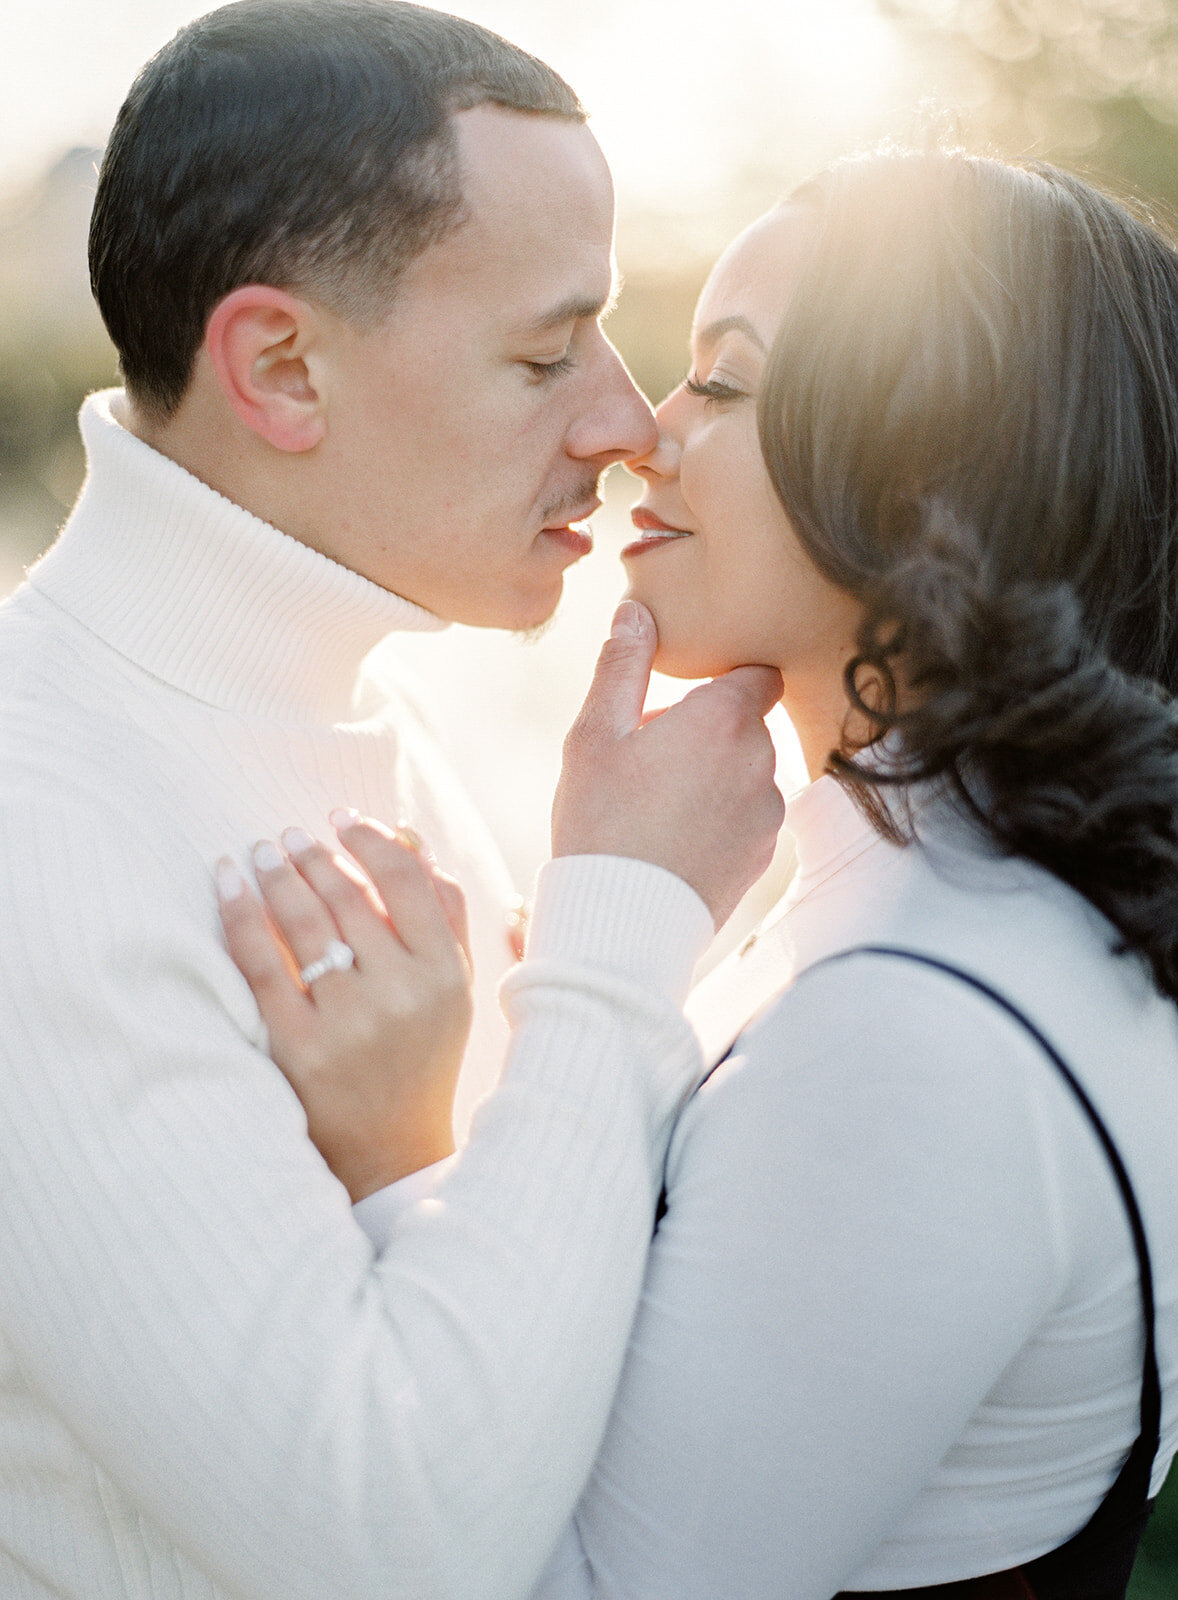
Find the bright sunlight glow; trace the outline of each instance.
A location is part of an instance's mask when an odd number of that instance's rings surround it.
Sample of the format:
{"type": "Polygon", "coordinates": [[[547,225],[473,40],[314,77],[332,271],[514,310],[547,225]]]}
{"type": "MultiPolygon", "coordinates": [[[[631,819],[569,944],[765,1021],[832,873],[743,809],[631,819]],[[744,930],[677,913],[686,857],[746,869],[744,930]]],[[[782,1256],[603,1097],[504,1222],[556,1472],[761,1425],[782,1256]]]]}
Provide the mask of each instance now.
{"type": "MultiPolygon", "coordinates": [[[[460,0],[447,8],[494,28],[548,60],[568,77],[592,112],[594,128],[616,172],[622,206],[647,204],[670,211],[689,209],[723,188],[731,172],[773,161],[776,151],[792,171],[826,155],[864,136],[895,86],[900,47],[870,0],[728,0],[721,8],[712,0],[598,0],[593,7],[547,0],[460,0]]],[[[74,143],[101,143],[136,68],[186,22],[210,7],[198,0],[66,0],[13,0],[5,15],[5,49],[0,54],[0,189],[10,190],[36,176],[54,154],[74,143]]]]}

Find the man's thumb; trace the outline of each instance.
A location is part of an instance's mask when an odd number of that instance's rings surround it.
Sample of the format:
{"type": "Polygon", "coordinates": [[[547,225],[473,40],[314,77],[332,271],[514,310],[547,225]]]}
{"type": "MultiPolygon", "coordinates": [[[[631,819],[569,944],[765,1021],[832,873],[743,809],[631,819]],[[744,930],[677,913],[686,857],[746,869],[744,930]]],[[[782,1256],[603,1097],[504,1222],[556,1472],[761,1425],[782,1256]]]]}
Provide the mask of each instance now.
{"type": "Polygon", "coordinates": [[[621,602],[614,616],[610,636],[602,646],[591,685],[579,718],[582,730],[622,737],[640,725],[653,660],[658,641],[654,619],[645,606],[628,599],[621,602]]]}

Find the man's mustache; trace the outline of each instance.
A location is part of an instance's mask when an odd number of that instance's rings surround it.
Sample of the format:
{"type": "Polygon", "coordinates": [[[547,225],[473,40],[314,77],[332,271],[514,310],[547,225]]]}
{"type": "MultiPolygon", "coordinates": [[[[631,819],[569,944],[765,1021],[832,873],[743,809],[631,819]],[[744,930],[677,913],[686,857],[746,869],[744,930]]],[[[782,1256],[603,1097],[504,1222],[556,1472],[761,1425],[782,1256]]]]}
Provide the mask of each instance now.
{"type": "Polygon", "coordinates": [[[559,526],[561,518],[582,508],[586,502],[597,497],[602,473],[597,473],[581,485],[564,492],[555,500],[544,508],[541,513],[544,526],[559,526]]]}

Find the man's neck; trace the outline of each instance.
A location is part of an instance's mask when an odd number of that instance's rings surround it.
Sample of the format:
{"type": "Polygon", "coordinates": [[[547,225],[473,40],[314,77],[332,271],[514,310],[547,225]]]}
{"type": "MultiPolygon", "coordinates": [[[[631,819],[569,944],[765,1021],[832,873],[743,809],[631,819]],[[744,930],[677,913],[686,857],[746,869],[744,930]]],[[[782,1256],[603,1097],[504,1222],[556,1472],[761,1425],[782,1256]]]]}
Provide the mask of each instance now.
{"type": "Polygon", "coordinates": [[[306,492],[302,472],[277,474],[265,457],[265,447],[242,427],[225,418],[224,408],[209,402],[194,385],[175,412],[164,417],[137,403],[128,393],[111,407],[115,420],[144,443],[171,460],[208,487],[262,521],[324,554],[315,534],[314,495],[306,492]],[[298,477],[298,486],[283,480],[298,477]]]}

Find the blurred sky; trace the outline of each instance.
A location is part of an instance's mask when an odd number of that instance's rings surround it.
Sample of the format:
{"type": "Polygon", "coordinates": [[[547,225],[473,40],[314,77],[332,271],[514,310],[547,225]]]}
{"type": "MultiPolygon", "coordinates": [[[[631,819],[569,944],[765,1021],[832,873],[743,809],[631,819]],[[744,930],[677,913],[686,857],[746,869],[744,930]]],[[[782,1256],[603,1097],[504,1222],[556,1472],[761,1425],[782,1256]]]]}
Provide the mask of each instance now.
{"type": "MultiPolygon", "coordinates": [[[[879,17],[871,0],[646,0],[473,0],[450,8],[499,31],[548,60],[567,76],[591,110],[596,131],[615,169],[624,208],[700,213],[730,191],[733,173],[779,163],[789,175],[878,130],[887,106],[905,98],[907,63],[889,25],[879,17]]],[[[74,143],[101,144],[135,70],[183,24],[210,6],[183,0],[7,0],[0,35],[0,193],[13,193],[39,174],[54,153],[74,143]]]]}

